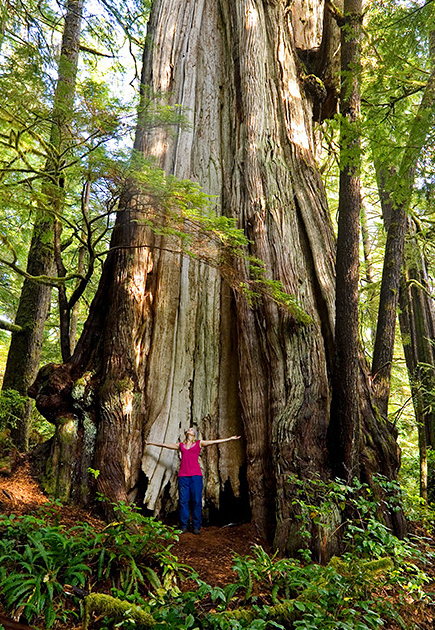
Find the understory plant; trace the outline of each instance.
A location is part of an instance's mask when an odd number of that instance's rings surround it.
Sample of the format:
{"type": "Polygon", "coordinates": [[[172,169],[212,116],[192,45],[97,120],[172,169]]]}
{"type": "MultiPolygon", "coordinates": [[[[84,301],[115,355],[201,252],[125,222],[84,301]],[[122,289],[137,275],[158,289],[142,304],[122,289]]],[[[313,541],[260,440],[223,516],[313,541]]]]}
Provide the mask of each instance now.
{"type": "Polygon", "coordinates": [[[235,557],[234,563],[235,581],[222,587],[211,585],[196,577],[196,589],[178,593],[169,592],[144,598],[140,596],[104,599],[92,598],[89,603],[87,620],[94,614],[97,618],[110,610],[110,615],[99,628],[106,630],[114,628],[150,628],[180,630],[262,630],[268,628],[311,630],[375,630],[384,626],[388,619],[404,630],[413,630],[409,622],[404,620],[397,609],[397,595],[400,591],[409,598],[409,585],[399,584],[395,578],[395,563],[389,556],[369,560],[349,551],[343,558],[333,557],[327,565],[307,564],[301,559],[283,558],[268,554],[261,546],[255,545],[249,555],[235,557]]]}
{"type": "MultiPolygon", "coordinates": [[[[262,547],[254,546],[250,555],[244,557],[236,556],[234,565],[236,581],[223,587],[212,586],[198,579],[196,590],[167,596],[162,599],[149,598],[141,603],[141,609],[154,619],[153,628],[181,630],[236,630],[240,629],[257,630],[268,628],[315,630],[374,630],[384,625],[384,619],[394,614],[384,604],[383,598],[393,564],[389,559],[372,561],[334,558],[326,567],[316,564],[305,565],[300,560],[272,557],[262,547]],[[372,593],[374,577],[376,581],[376,595],[372,593]]],[[[129,622],[119,616],[111,627],[130,628],[129,622]]],[[[399,615],[393,615],[395,619],[401,619],[399,615]]]]}
{"type": "Polygon", "coordinates": [[[57,505],[36,515],[14,516],[0,515],[0,568],[1,598],[8,611],[21,611],[29,621],[43,617],[47,628],[51,628],[56,620],[66,622],[68,618],[81,615],[79,598],[68,599],[65,591],[85,594],[91,589],[111,589],[124,597],[140,593],[145,596],[152,592],[177,592],[177,581],[183,569],[170,550],[171,544],[178,539],[174,529],[166,526],[152,518],[143,517],[135,507],[120,504],[113,507],[120,521],[110,523],[99,531],[95,531],[88,523],[82,523],[72,528],[59,524],[57,515],[62,506],[57,505]]]}
{"type": "MultiPolygon", "coordinates": [[[[407,592],[416,598],[423,597],[423,587],[429,580],[423,566],[432,560],[433,553],[427,548],[425,555],[420,550],[423,541],[411,535],[401,540],[394,535],[386,524],[379,520],[378,513],[379,498],[374,496],[373,490],[367,485],[355,479],[352,484],[346,484],[341,480],[325,481],[314,475],[311,479],[300,480],[293,476],[289,481],[296,486],[296,498],[294,502],[298,510],[297,518],[300,520],[302,537],[309,538],[314,525],[317,530],[320,547],[326,547],[329,540],[339,529],[343,552],[342,557],[350,561],[355,558],[373,560],[389,557],[394,565],[389,574],[389,580],[398,584],[407,592]]],[[[398,509],[402,501],[400,486],[378,474],[373,480],[378,484],[384,501],[388,503],[391,510],[398,509]]],[[[307,551],[302,549],[300,554],[307,559],[307,551]]]]}
{"type": "Polygon", "coordinates": [[[112,505],[118,519],[96,530],[85,522],[69,529],[58,522],[58,505],[36,516],[0,516],[0,572],[2,603],[9,612],[22,611],[30,622],[39,624],[43,618],[45,628],[64,627],[82,616],[84,630],[140,630],[146,628],[181,630],[260,630],[272,628],[287,630],[377,630],[388,620],[404,630],[413,630],[400,614],[401,602],[424,602],[427,597],[424,591],[427,576],[424,571],[424,557],[413,540],[398,541],[375,517],[375,502],[366,487],[344,486],[340,481],[327,483],[314,478],[308,487],[300,485],[297,497],[301,524],[309,526],[309,519],[317,519],[320,530],[330,526],[330,516],[351,501],[354,517],[346,522],[343,534],[345,553],[323,565],[300,558],[285,558],[269,554],[262,546],[254,545],[249,555],[234,557],[234,581],[222,587],[206,583],[172,554],[172,544],[178,540],[176,531],[124,504],[112,505]],[[84,598],[66,599],[65,585],[69,593],[82,594],[84,598]],[[189,578],[189,590],[179,588],[183,577],[189,578]]]}
{"type": "Polygon", "coordinates": [[[43,616],[47,628],[51,628],[56,619],[65,620],[72,611],[68,609],[63,590],[65,583],[77,587],[84,587],[91,570],[89,563],[89,547],[88,540],[74,531],[67,535],[64,528],[54,525],[49,525],[43,518],[30,515],[19,517],[1,515],[0,520],[0,581],[2,585],[1,595],[4,603],[9,610],[21,609],[26,618],[30,620],[43,616]]]}

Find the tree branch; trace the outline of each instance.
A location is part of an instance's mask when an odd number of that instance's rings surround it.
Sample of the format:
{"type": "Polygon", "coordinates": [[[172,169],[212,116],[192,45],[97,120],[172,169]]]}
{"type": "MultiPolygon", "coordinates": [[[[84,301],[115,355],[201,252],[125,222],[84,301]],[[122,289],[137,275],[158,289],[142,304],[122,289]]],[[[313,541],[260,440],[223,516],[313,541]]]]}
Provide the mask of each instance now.
{"type": "Polygon", "coordinates": [[[22,327],[12,323],[0,318],[0,329],[5,330],[11,332],[20,332],[22,329],[22,327]]]}

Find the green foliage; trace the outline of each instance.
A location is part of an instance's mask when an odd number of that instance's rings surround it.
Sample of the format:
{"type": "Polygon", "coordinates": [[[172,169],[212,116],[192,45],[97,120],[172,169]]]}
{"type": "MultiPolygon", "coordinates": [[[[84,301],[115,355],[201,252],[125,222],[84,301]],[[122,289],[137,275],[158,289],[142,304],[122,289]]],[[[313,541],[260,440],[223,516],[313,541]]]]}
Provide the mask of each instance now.
{"type": "MultiPolygon", "coordinates": [[[[363,111],[366,117],[366,130],[370,135],[375,162],[379,160],[384,164],[399,165],[406,147],[405,139],[413,123],[419,102],[430,71],[431,57],[429,50],[429,34],[433,24],[433,8],[430,2],[422,7],[416,3],[398,3],[391,0],[383,0],[375,4],[371,5],[367,15],[367,28],[370,35],[365,44],[363,111]]],[[[397,179],[395,186],[401,184],[397,179]]]]}
{"type": "Polygon", "coordinates": [[[244,628],[280,628],[295,627],[322,630],[326,628],[341,628],[345,630],[371,630],[383,625],[382,600],[371,596],[372,576],[377,575],[378,587],[385,583],[392,564],[390,559],[374,562],[333,559],[328,566],[304,565],[299,560],[271,557],[260,546],[255,546],[250,556],[236,557],[234,568],[237,574],[237,581],[222,588],[211,586],[200,581],[198,591],[185,593],[176,598],[168,598],[162,607],[151,604],[149,609],[158,623],[156,627],[215,629],[226,630],[244,628]]]}
{"type": "Polygon", "coordinates": [[[188,569],[179,563],[170,551],[171,544],[178,539],[174,530],[151,518],[144,517],[135,509],[124,504],[113,506],[121,520],[110,524],[100,532],[96,532],[86,522],[71,528],[58,524],[59,504],[46,510],[39,516],[0,516],[0,580],[2,584],[1,598],[9,611],[21,607],[29,620],[44,616],[46,627],[51,628],[57,619],[65,621],[72,616],[77,616],[77,605],[74,610],[69,608],[63,587],[67,585],[83,588],[90,584],[102,584],[124,598],[138,598],[151,592],[156,599],[167,593],[179,594],[177,581],[188,569]]]}
{"type": "MultiPolygon", "coordinates": [[[[18,391],[11,389],[1,391],[0,402],[0,431],[8,428],[12,428],[16,426],[23,414],[25,407],[29,404],[34,405],[33,401],[26,396],[22,396],[18,391]]],[[[54,427],[43,418],[34,407],[32,413],[31,438],[32,443],[39,443],[48,439],[53,435],[54,427]]]]}
{"type": "MultiPolygon", "coordinates": [[[[111,176],[114,154],[112,139],[117,139],[116,160],[122,149],[123,137],[129,137],[133,129],[136,93],[134,89],[119,89],[126,75],[140,56],[138,47],[142,45],[150,5],[148,1],[104,2],[89,8],[82,22],[80,63],[74,108],[60,103],[55,78],[58,73],[60,40],[64,23],[65,7],[31,0],[25,4],[13,2],[4,16],[0,65],[0,86],[2,93],[2,104],[0,108],[0,144],[2,148],[0,164],[0,206],[2,210],[2,227],[0,231],[0,312],[13,321],[19,296],[20,285],[26,270],[30,242],[34,225],[43,222],[52,223],[55,214],[62,225],[62,255],[64,267],[68,270],[66,283],[68,300],[80,298],[87,303],[77,305],[79,333],[95,290],[100,268],[99,259],[107,249],[118,193],[111,176]],[[129,65],[122,49],[128,43],[131,55],[129,65]],[[85,182],[90,182],[90,194],[85,193],[85,182]],[[82,283],[81,293],[77,297],[77,284],[82,283]],[[66,129],[62,122],[66,117],[69,121],[66,129]]],[[[48,323],[44,344],[44,360],[58,361],[58,316],[48,323]]],[[[44,279],[56,286],[56,277],[44,279]]],[[[57,316],[57,304],[54,300],[52,313],[57,316]]]]}
{"type": "Polygon", "coordinates": [[[32,516],[20,517],[1,515],[0,520],[0,578],[2,585],[2,596],[8,609],[15,609],[21,606],[28,619],[44,616],[47,628],[51,628],[57,618],[65,620],[70,611],[63,608],[63,585],[85,586],[86,576],[91,570],[88,564],[88,546],[81,537],[67,536],[63,527],[47,525],[44,519],[32,516]]]}
{"type": "Polygon", "coordinates": [[[54,434],[55,430],[55,426],[45,419],[39,412],[34,404],[34,401],[32,401],[33,405],[29,441],[31,449],[35,444],[40,444],[50,439],[54,434]]]}
{"type": "Polygon", "coordinates": [[[10,436],[10,430],[6,428],[0,430],[0,468],[7,470],[10,468],[11,458],[11,452],[13,445],[12,440],[10,436]]]}
{"type": "MultiPolygon", "coordinates": [[[[143,517],[138,510],[123,504],[112,505],[119,519],[96,533],[86,522],[68,530],[57,522],[59,505],[49,508],[42,516],[0,517],[0,574],[3,602],[9,610],[23,606],[28,619],[35,620],[44,616],[46,627],[51,628],[57,619],[68,625],[79,613],[79,600],[65,600],[63,584],[85,588],[92,584],[92,593],[85,599],[84,628],[89,626],[92,615],[102,616],[100,630],[144,628],[183,630],[256,630],[272,628],[298,628],[304,630],[375,630],[391,619],[405,629],[404,621],[390,604],[388,594],[392,587],[405,598],[420,601],[423,597],[424,574],[415,570],[404,573],[403,568],[411,556],[421,562],[410,542],[396,540],[379,525],[371,522],[372,502],[369,497],[353,497],[368,526],[364,531],[349,529],[348,552],[341,558],[334,558],[325,566],[269,554],[260,546],[254,545],[250,555],[234,557],[235,581],[223,587],[207,584],[171,554],[171,544],[178,539],[174,531],[155,520],[143,517]],[[182,592],[176,583],[183,575],[195,580],[197,587],[193,590],[182,592]],[[366,545],[371,540],[377,541],[377,546],[366,545]]],[[[326,513],[336,503],[356,495],[355,488],[347,489],[338,484],[330,486],[312,483],[308,492],[299,494],[303,509],[311,508],[306,499],[323,495],[326,513]]]]}
{"type": "Polygon", "coordinates": [[[93,474],[94,479],[97,479],[100,473],[100,470],[91,468],[89,466],[88,470],[88,474],[89,472],[92,476],[93,474]]]}
{"type": "Polygon", "coordinates": [[[29,400],[28,396],[23,396],[16,390],[9,389],[9,390],[2,391],[0,399],[0,430],[9,427],[14,427],[21,416],[25,407],[29,400]]]}
{"type": "MultiPolygon", "coordinates": [[[[410,592],[418,591],[422,595],[422,586],[429,579],[420,566],[425,561],[416,544],[409,539],[401,540],[394,536],[386,525],[379,520],[378,506],[381,499],[393,511],[399,508],[402,498],[399,485],[378,475],[374,480],[377,485],[377,494],[367,485],[355,480],[352,485],[347,485],[340,480],[324,481],[317,476],[307,479],[301,480],[294,476],[289,480],[294,486],[295,498],[293,504],[297,510],[296,517],[300,521],[302,538],[311,538],[313,526],[316,528],[320,547],[326,548],[328,542],[331,537],[340,535],[345,551],[344,557],[351,561],[356,557],[366,559],[383,559],[386,555],[394,561],[394,571],[391,579],[410,592]]],[[[303,557],[309,557],[305,551],[301,550],[303,557]]]]}
{"type": "Polygon", "coordinates": [[[120,172],[120,179],[124,178],[125,185],[137,195],[136,206],[142,214],[137,222],[150,228],[153,233],[174,238],[166,243],[165,247],[199,260],[218,269],[234,290],[243,294],[252,306],[264,299],[270,299],[283,308],[297,324],[307,326],[312,323],[312,319],[298,303],[294,296],[286,292],[281,282],[271,277],[272,270],[266,269],[264,262],[249,254],[249,242],[243,230],[237,226],[236,219],[224,216],[214,209],[216,202],[212,196],[208,195],[195,183],[189,180],[180,180],[157,168],[153,160],[146,159],[136,151],[133,155],[131,164],[124,173],[120,172]]]}
{"type": "Polygon", "coordinates": [[[111,523],[93,539],[96,561],[96,579],[105,581],[125,596],[129,596],[145,588],[152,588],[157,597],[166,592],[178,592],[177,582],[181,574],[186,568],[179,564],[176,558],[170,551],[173,542],[177,541],[178,537],[174,529],[164,525],[152,517],[145,517],[140,513],[139,509],[121,502],[112,506],[119,520],[111,523]]]}

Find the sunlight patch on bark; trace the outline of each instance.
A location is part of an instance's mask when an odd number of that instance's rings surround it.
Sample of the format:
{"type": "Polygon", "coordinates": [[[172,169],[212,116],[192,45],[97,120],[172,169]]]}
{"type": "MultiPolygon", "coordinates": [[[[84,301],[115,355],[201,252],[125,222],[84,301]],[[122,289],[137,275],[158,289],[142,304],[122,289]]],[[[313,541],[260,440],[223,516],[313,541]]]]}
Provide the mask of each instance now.
{"type": "Polygon", "coordinates": [[[298,79],[294,62],[289,55],[289,50],[283,38],[281,36],[278,51],[278,59],[283,69],[283,75],[288,80],[282,92],[283,99],[286,107],[286,125],[289,139],[298,146],[306,149],[310,149],[310,138],[307,132],[307,122],[305,118],[301,94],[298,79]]]}
{"type": "Polygon", "coordinates": [[[125,392],[124,399],[124,403],[123,408],[125,415],[129,415],[132,413],[133,409],[133,397],[134,395],[132,391],[127,391],[129,392],[125,392]]]}
{"type": "Polygon", "coordinates": [[[255,28],[257,26],[259,19],[258,12],[255,8],[251,6],[246,8],[246,28],[249,29],[255,28]]]}
{"type": "Polygon", "coordinates": [[[295,43],[296,47],[303,50],[310,50],[319,48],[322,42],[324,11],[324,2],[309,0],[293,0],[291,7],[292,23],[294,31],[295,43]]]}
{"type": "Polygon", "coordinates": [[[151,149],[150,150],[150,154],[154,157],[161,159],[164,156],[167,149],[167,143],[165,142],[161,139],[156,139],[158,140],[155,140],[151,149]]]}

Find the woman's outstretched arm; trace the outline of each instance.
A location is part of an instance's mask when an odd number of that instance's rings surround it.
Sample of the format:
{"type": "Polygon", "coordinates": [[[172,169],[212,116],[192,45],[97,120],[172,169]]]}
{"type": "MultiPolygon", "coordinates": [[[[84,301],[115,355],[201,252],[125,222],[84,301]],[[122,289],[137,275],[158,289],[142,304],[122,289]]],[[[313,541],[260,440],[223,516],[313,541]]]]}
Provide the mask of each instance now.
{"type": "Polygon", "coordinates": [[[201,440],[200,443],[201,447],[206,447],[215,444],[217,444],[233,440],[237,440],[241,438],[241,436],[232,436],[228,438],[219,439],[215,440],[201,440]]]}
{"type": "Polygon", "coordinates": [[[175,443],[157,443],[148,441],[147,440],[146,445],[150,445],[173,450],[179,450],[179,444],[175,443]]]}

